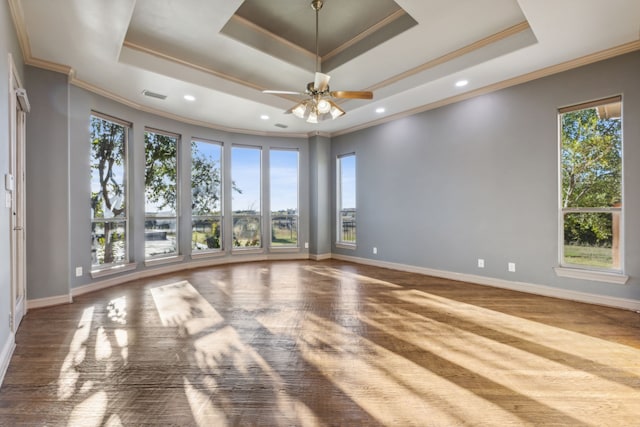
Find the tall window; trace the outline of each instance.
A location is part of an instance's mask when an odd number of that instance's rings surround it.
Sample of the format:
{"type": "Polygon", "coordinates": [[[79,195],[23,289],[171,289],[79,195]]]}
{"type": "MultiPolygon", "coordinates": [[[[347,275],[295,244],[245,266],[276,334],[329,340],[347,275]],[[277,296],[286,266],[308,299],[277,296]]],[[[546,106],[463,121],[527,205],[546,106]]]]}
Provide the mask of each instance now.
{"type": "Polygon", "coordinates": [[[221,185],[222,181],[221,164],[222,147],[219,143],[193,140],[191,144],[191,181],[192,199],[191,203],[192,211],[192,250],[196,252],[219,251],[222,247],[222,234],[221,185]]]}
{"type": "Polygon", "coordinates": [[[128,262],[127,229],[128,225],[127,202],[127,143],[130,124],[120,120],[111,118],[94,113],[90,116],[91,170],[91,238],[92,267],[99,269],[110,265],[128,262]]]}
{"type": "Polygon", "coordinates": [[[290,150],[272,149],[270,153],[270,197],[271,219],[271,247],[298,247],[298,186],[299,154],[297,150],[290,150]]]}
{"type": "Polygon", "coordinates": [[[356,155],[353,153],[337,157],[337,164],[337,241],[339,244],[356,245],[356,155]]]}
{"type": "Polygon", "coordinates": [[[232,178],[233,184],[237,190],[233,192],[232,204],[233,226],[233,248],[262,248],[261,235],[261,149],[254,147],[245,147],[237,146],[232,148],[232,178]]]}
{"type": "Polygon", "coordinates": [[[177,150],[179,135],[148,129],[145,133],[145,158],[146,162],[145,175],[145,258],[150,258],[174,255],[178,253],[177,237],[177,205],[178,201],[177,184],[177,150]]]}
{"type": "Polygon", "coordinates": [[[561,248],[561,261],[563,265],[587,268],[620,271],[622,267],[621,257],[622,193],[622,149],[621,96],[596,102],[567,108],[560,110],[561,138],[561,221],[563,233],[561,248]]]}

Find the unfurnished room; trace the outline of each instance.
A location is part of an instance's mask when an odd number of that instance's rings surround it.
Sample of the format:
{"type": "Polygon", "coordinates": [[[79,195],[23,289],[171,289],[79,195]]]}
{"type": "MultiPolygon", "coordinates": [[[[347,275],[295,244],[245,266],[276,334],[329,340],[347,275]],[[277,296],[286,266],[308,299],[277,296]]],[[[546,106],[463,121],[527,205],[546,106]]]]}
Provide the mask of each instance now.
{"type": "Polygon", "coordinates": [[[636,0],[54,0],[2,0],[0,8],[0,260],[0,426],[640,426],[640,142],[640,3],[636,0]]]}

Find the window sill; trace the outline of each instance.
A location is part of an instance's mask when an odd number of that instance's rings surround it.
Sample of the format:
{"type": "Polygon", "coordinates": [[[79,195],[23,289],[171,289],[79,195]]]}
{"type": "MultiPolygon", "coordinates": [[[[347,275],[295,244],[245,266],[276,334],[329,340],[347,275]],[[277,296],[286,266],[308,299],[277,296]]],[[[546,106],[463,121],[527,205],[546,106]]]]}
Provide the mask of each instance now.
{"type": "Polygon", "coordinates": [[[208,251],[196,252],[192,252],[190,256],[191,259],[201,259],[212,258],[221,257],[225,255],[225,252],[221,250],[218,250],[214,251],[208,251]]]}
{"type": "Polygon", "coordinates": [[[336,242],[335,246],[338,248],[352,250],[356,250],[357,247],[356,244],[353,244],[336,242]]]}
{"type": "Polygon", "coordinates": [[[137,268],[137,263],[127,263],[125,264],[121,264],[110,266],[107,268],[98,269],[90,271],[90,275],[92,279],[94,279],[119,273],[134,270],[137,268]]]}
{"type": "Polygon", "coordinates": [[[145,266],[147,267],[160,265],[172,263],[176,262],[180,262],[184,260],[184,256],[182,255],[174,255],[176,256],[172,256],[152,259],[145,260],[145,266]]]}
{"type": "Polygon", "coordinates": [[[629,276],[620,273],[599,271],[588,270],[576,268],[562,267],[555,267],[554,270],[557,276],[561,277],[595,281],[617,284],[626,284],[629,278],[629,276]]]}
{"type": "Polygon", "coordinates": [[[260,254],[264,253],[264,248],[253,248],[249,247],[245,248],[239,247],[235,247],[232,249],[232,253],[241,254],[260,254]]]}
{"type": "Polygon", "coordinates": [[[296,246],[288,246],[284,247],[271,247],[269,248],[269,252],[274,253],[280,253],[284,252],[287,253],[298,252],[300,251],[300,247],[296,246]]]}

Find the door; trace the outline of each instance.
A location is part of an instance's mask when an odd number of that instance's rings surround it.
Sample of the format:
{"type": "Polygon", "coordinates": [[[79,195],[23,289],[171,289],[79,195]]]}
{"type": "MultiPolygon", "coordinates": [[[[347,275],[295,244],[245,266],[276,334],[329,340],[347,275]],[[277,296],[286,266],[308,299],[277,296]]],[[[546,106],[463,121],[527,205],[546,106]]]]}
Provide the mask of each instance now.
{"type": "Polygon", "coordinates": [[[20,81],[11,56],[10,57],[11,72],[10,77],[10,113],[9,174],[5,179],[5,185],[7,196],[6,204],[10,206],[11,217],[10,219],[11,239],[10,245],[11,257],[11,299],[12,303],[11,328],[15,333],[26,311],[26,256],[25,203],[25,155],[26,117],[29,107],[29,103],[25,91],[21,87],[20,81]]]}

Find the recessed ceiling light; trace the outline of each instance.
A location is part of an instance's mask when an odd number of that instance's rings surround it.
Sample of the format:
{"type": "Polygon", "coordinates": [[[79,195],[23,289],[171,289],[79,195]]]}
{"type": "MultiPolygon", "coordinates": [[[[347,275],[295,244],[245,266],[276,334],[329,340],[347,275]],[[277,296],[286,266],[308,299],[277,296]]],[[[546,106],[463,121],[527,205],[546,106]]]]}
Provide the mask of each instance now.
{"type": "Polygon", "coordinates": [[[378,108],[374,111],[379,114],[384,113],[386,111],[385,108],[381,107],[378,108]]]}
{"type": "Polygon", "coordinates": [[[455,83],[455,85],[458,87],[463,87],[467,85],[469,83],[468,80],[460,80],[455,83]]]}
{"type": "Polygon", "coordinates": [[[263,120],[268,120],[269,118],[269,116],[265,114],[264,114],[259,117],[263,120]]]}
{"type": "Polygon", "coordinates": [[[188,101],[195,101],[195,96],[191,95],[184,95],[184,99],[188,101]]]}

